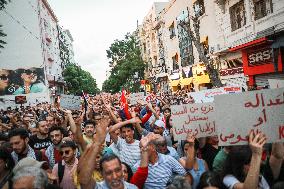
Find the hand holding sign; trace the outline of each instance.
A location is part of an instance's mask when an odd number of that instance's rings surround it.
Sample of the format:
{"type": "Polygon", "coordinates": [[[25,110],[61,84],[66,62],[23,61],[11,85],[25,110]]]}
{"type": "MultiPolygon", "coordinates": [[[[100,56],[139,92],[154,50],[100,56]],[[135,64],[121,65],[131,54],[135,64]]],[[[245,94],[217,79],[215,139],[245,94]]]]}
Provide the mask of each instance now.
{"type": "Polygon", "coordinates": [[[254,132],[251,131],[249,135],[249,145],[252,151],[252,153],[254,153],[260,155],[262,154],[264,144],[266,143],[266,136],[264,134],[260,133],[259,133],[255,135],[254,132]]]}

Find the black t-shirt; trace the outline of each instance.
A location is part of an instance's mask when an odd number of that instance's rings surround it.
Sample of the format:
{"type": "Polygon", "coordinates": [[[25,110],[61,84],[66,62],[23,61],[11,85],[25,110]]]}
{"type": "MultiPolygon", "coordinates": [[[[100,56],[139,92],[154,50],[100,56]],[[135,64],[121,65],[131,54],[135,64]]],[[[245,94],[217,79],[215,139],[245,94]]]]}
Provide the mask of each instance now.
{"type": "Polygon", "coordinates": [[[209,170],[212,170],[212,167],[214,159],[220,149],[219,148],[217,149],[215,148],[211,145],[207,143],[206,144],[201,150],[200,148],[200,150],[202,158],[203,159],[205,160],[208,165],[209,170]]]}
{"type": "Polygon", "coordinates": [[[44,139],[40,139],[36,136],[38,135],[34,135],[30,137],[29,144],[33,149],[37,150],[46,149],[48,147],[52,144],[50,138],[48,137],[44,139]]]}

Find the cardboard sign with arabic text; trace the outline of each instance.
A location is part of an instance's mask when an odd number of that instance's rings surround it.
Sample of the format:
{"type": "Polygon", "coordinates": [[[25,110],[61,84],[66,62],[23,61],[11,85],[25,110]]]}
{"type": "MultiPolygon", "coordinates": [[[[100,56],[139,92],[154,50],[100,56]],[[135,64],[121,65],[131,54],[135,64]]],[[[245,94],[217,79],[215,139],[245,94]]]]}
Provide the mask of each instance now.
{"type": "Polygon", "coordinates": [[[171,106],[173,126],[174,139],[177,140],[185,140],[188,133],[191,134],[197,138],[201,137],[217,135],[216,130],[217,124],[216,126],[215,117],[215,108],[213,103],[197,103],[195,104],[191,104],[175,105],[171,106]]]}
{"type": "Polygon", "coordinates": [[[193,98],[195,102],[196,103],[202,103],[213,102],[216,95],[228,94],[235,93],[240,93],[242,92],[242,88],[237,86],[225,86],[227,87],[223,87],[212,89],[204,90],[196,92],[192,92],[188,93],[188,96],[194,97],[193,98]]]}
{"type": "Polygon", "coordinates": [[[232,94],[216,96],[214,100],[215,104],[216,111],[215,112],[217,117],[216,119],[216,123],[218,126],[219,146],[236,145],[240,145],[247,144],[248,135],[251,130],[256,133],[260,132],[265,133],[269,143],[279,141],[284,141],[284,88],[277,89],[273,89],[253,91],[237,94],[232,94]]]}
{"type": "Polygon", "coordinates": [[[131,93],[130,96],[130,104],[133,105],[137,104],[137,101],[140,100],[144,100],[144,92],[141,92],[137,93],[131,93]]]}
{"type": "Polygon", "coordinates": [[[80,108],[81,102],[81,98],[80,96],[68,95],[62,95],[64,94],[60,95],[60,104],[61,108],[72,110],[79,110],[80,108]]]}

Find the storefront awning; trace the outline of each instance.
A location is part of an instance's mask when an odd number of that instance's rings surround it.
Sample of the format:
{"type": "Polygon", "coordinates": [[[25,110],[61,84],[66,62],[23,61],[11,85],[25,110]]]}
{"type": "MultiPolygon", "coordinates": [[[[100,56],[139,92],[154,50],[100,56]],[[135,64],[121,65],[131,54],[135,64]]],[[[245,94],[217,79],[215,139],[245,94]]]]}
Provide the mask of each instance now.
{"type": "Polygon", "coordinates": [[[175,87],[179,85],[180,81],[181,80],[172,80],[170,84],[172,87],[175,87]]]}
{"type": "Polygon", "coordinates": [[[185,85],[183,86],[190,85],[193,81],[193,77],[189,77],[191,78],[186,78],[182,79],[180,83],[182,84],[180,85],[185,85]]]}
{"type": "Polygon", "coordinates": [[[229,49],[230,52],[234,52],[235,51],[240,50],[251,47],[253,46],[262,44],[267,42],[267,38],[265,37],[257,39],[256,39],[247,43],[234,47],[229,49]]]}

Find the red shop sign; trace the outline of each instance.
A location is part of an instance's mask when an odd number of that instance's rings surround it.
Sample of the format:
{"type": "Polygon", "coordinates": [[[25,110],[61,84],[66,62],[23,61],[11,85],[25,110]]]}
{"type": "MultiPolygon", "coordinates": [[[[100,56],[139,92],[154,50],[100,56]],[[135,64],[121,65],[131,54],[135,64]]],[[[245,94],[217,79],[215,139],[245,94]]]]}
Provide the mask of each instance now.
{"type": "Polygon", "coordinates": [[[248,59],[248,65],[249,67],[254,66],[262,65],[264,64],[268,64],[272,63],[272,49],[268,47],[265,47],[260,49],[249,51],[247,55],[248,59]]]}

